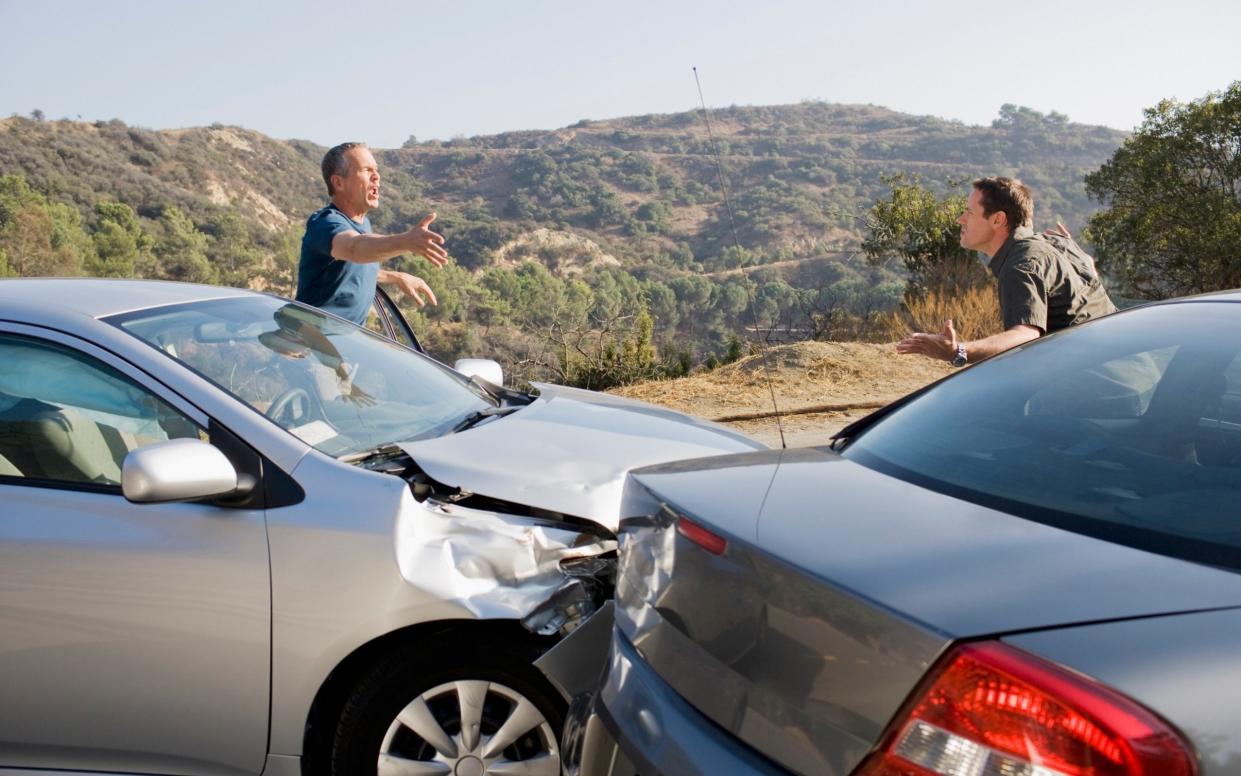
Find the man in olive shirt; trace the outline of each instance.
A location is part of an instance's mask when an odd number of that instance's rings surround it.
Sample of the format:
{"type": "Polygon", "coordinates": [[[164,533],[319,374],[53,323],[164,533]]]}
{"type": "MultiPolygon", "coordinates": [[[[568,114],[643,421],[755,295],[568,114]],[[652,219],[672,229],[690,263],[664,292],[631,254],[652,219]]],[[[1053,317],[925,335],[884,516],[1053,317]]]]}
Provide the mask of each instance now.
{"type": "Polygon", "coordinates": [[[951,362],[955,367],[982,360],[1041,336],[1116,311],[1090,259],[1073,240],[1063,225],[1040,236],[1031,231],[1033,208],[1029,190],[1017,179],[999,177],[976,180],[965,210],[959,219],[962,246],[990,256],[989,269],[998,281],[1003,331],[969,343],[958,340],[950,318],[939,333],[913,333],[897,344],[898,354],[917,353],[951,362]]]}

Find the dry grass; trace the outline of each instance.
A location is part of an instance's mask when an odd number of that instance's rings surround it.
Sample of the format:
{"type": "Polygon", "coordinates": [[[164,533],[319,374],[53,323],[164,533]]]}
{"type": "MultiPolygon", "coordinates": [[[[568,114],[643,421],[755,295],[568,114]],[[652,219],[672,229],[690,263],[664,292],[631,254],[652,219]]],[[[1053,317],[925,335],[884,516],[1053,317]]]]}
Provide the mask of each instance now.
{"type": "Polygon", "coordinates": [[[903,310],[891,314],[882,321],[881,326],[886,339],[899,340],[912,331],[937,332],[941,330],[946,319],[952,319],[959,338],[967,340],[978,339],[1002,331],[1002,325],[997,293],[993,285],[989,285],[958,292],[946,292],[942,290],[930,290],[919,298],[906,300],[903,310]]]}

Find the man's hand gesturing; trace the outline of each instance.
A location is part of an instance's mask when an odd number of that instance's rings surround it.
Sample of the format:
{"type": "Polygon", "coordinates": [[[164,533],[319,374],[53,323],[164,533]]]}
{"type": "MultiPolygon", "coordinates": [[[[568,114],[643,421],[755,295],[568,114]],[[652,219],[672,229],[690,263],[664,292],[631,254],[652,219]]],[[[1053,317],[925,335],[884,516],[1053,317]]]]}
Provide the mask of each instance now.
{"type": "Polygon", "coordinates": [[[436,266],[442,266],[446,263],[448,256],[446,251],[443,247],[444,237],[440,234],[431,231],[429,227],[436,218],[436,213],[431,213],[420,221],[417,226],[410,229],[405,233],[410,251],[425,258],[436,266]]]}
{"type": "Polygon", "coordinates": [[[424,306],[428,301],[433,305],[437,305],[437,299],[429,286],[422,278],[405,273],[393,272],[389,282],[414,301],[420,307],[424,306]]]}
{"type": "Polygon", "coordinates": [[[926,333],[912,333],[898,343],[896,349],[899,354],[921,354],[929,357],[947,361],[951,361],[956,354],[957,338],[952,319],[945,320],[944,328],[938,334],[926,333]]]}

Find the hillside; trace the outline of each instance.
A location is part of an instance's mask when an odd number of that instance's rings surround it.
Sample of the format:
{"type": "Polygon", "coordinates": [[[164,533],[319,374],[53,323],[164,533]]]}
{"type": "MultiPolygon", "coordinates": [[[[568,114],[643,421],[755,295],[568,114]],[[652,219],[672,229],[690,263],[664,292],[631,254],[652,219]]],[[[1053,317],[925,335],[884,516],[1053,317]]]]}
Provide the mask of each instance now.
{"type": "MultiPolygon", "coordinates": [[[[700,112],[580,122],[568,128],[412,144],[378,153],[385,174],[383,207],[374,215],[378,227],[403,228],[428,207],[439,209],[454,255],[468,267],[484,266],[506,242],[533,225],[568,227],[632,259],[656,259],[685,245],[708,265],[719,261],[730,242],[715,166],[700,112]]],[[[1060,218],[1076,225],[1093,209],[1080,182],[1084,173],[1097,168],[1119,144],[1125,134],[1009,107],[991,127],[976,127],[874,107],[809,103],[789,106],[728,108],[712,112],[712,126],[735,205],[739,236],[745,249],[773,259],[805,255],[851,242],[858,234],[857,218],[883,190],[878,175],[915,171],[931,184],[988,174],[1016,174],[1036,189],[1040,222],[1060,218]]],[[[37,121],[14,117],[0,121],[0,171],[21,174],[39,191],[78,206],[87,218],[96,200],[116,198],[148,218],[171,202],[203,225],[217,209],[233,210],[270,233],[298,224],[324,198],[317,165],[325,149],[304,141],[279,141],[250,130],[225,126],[156,131],[110,122],[37,121]]]]}
{"type": "MultiPolygon", "coordinates": [[[[603,384],[620,379],[603,362],[634,336],[641,314],[649,315],[661,373],[674,373],[723,352],[730,337],[757,328],[776,340],[853,336],[868,317],[897,303],[904,283],[893,268],[867,265],[856,250],[869,206],[888,191],[882,176],[916,173],[934,190],[983,174],[1017,174],[1036,190],[1038,225],[1060,219],[1077,228],[1093,210],[1081,178],[1104,162],[1125,136],[1114,130],[1071,123],[1064,116],[1005,105],[991,127],[978,127],[869,106],[810,102],[796,105],[720,108],[709,117],[731,196],[740,248],[735,248],[702,113],[690,112],[581,122],[561,129],[422,142],[376,152],[383,169],[382,204],[371,218],[381,232],[405,228],[433,209],[455,262],[444,271],[407,261],[405,267],[427,273],[442,304],[415,317],[433,348],[445,358],[471,351],[497,353],[515,373],[603,384]]],[[[0,272],[128,274],[236,284],[290,292],[303,219],[326,199],[318,167],[324,148],[305,141],[273,139],[244,128],[221,126],[157,131],[108,122],[43,121],[14,117],[0,121],[0,198],[0,256],[0,272]],[[7,215],[43,206],[47,218],[7,215]]]]}

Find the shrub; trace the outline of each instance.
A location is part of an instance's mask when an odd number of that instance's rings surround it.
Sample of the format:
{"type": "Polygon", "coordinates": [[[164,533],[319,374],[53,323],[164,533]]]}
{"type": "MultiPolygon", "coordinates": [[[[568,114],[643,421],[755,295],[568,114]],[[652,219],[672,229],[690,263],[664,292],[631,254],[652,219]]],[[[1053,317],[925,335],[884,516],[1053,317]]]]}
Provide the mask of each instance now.
{"type": "Polygon", "coordinates": [[[942,289],[933,289],[915,297],[908,297],[900,310],[881,316],[879,328],[889,342],[901,339],[911,332],[937,332],[941,330],[945,320],[951,318],[959,338],[965,340],[979,339],[999,332],[1003,329],[997,292],[994,287],[976,287],[950,294],[942,289]]]}

